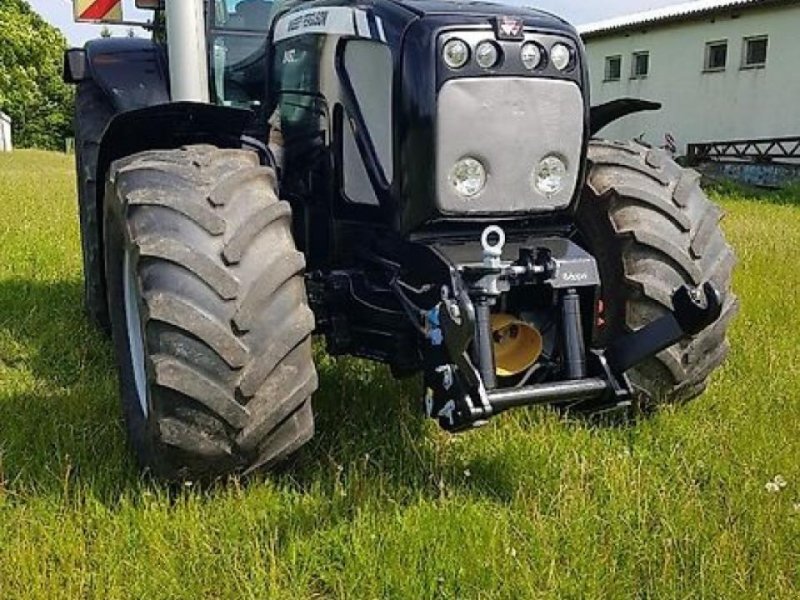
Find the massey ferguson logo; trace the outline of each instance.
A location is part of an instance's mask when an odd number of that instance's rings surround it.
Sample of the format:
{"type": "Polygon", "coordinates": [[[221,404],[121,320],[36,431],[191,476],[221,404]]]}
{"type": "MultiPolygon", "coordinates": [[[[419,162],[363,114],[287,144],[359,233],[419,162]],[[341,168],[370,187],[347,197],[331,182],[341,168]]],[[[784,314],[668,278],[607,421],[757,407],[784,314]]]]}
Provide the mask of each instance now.
{"type": "Polygon", "coordinates": [[[504,16],[495,18],[495,27],[497,39],[508,40],[522,39],[524,36],[523,32],[524,24],[521,18],[504,16]]]}
{"type": "Polygon", "coordinates": [[[300,29],[324,27],[327,21],[328,15],[328,11],[321,11],[317,12],[307,13],[294,18],[288,23],[288,32],[294,32],[300,29]]]}

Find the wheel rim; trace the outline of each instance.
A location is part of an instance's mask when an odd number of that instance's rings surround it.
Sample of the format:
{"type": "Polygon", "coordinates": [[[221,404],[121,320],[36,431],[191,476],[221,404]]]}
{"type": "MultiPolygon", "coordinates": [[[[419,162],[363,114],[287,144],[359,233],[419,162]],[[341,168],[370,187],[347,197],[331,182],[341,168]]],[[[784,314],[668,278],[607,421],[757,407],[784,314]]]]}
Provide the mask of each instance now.
{"type": "Polygon", "coordinates": [[[142,414],[146,417],[148,412],[143,332],[141,324],[137,291],[136,273],[130,256],[130,252],[126,250],[124,256],[124,272],[123,276],[124,298],[124,303],[129,350],[136,391],[142,414]]]}

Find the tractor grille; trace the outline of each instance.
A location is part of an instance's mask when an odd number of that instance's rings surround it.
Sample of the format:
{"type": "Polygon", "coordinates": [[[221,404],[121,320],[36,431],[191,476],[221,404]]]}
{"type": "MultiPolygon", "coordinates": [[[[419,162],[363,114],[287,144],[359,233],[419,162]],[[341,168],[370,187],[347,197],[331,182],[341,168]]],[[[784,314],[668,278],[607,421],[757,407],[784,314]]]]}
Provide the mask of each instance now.
{"type": "Polygon", "coordinates": [[[573,82],[525,77],[455,78],[443,84],[439,95],[437,113],[437,201],[440,211],[449,214],[500,214],[530,212],[549,212],[567,207],[573,197],[578,179],[584,130],[584,101],[579,87],[573,82]],[[448,180],[453,164],[465,157],[474,157],[484,164],[488,174],[486,186],[481,193],[469,198],[459,195],[448,180]],[[549,197],[535,189],[533,182],[535,169],[542,159],[555,154],[568,165],[563,189],[549,197]]]}

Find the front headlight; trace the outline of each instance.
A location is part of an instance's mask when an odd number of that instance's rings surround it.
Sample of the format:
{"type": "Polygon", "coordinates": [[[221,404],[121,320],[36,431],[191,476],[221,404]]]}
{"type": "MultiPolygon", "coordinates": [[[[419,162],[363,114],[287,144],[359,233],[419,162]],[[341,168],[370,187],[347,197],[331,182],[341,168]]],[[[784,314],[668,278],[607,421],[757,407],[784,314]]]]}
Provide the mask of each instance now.
{"type": "Polygon", "coordinates": [[[497,45],[491,41],[484,41],[477,45],[475,52],[475,60],[480,67],[487,69],[494,67],[499,62],[500,56],[500,51],[497,45]]]}
{"type": "Polygon", "coordinates": [[[477,195],[485,186],[487,177],[485,168],[481,162],[473,158],[463,158],[456,163],[452,169],[449,176],[449,181],[457,193],[465,197],[471,197],[477,195]]]}
{"type": "Polygon", "coordinates": [[[563,188],[567,172],[567,166],[562,158],[554,155],[551,155],[546,157],[538,164],[533,173],[532,178],[532,182],[535,189],[546,196],[550,197],[560,192],[563,188]]]}
{"type": "Polygon", "coordinates": [[[469,46],[462,40],[456,38],[450,40],[444,44],[443,51],[443,59],[446,65],[452,69],[458,69],[464,66],[468,61],[470,53],[469,46]]]}
{"type": "Polygon", "coordinates": [[[571,67],[572,63],[572,52],[568,46],[562,43],[557,43],[551,48],[550,55],[551,61],[556,68],[560,71],[564,71],[571,67]]]}
{"type": "Polygon", "coordinates": [[[532,70],[540,66],[543,56],[541,49],[535,42],[528,42],[523,44],[520,51],[520,57],[522,62],[526,69],[532,70]]]}

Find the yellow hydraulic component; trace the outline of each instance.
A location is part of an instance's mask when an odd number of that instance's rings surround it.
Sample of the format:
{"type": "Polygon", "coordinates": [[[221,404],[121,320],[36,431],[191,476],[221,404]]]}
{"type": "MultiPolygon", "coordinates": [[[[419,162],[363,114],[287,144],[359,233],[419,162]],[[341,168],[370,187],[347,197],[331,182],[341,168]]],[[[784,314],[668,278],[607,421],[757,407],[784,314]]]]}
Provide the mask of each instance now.
{"type": "Polygon", "coordinates": [[[535,364],[541,355],[543,347],[543,340],[539,331],[532,325],[507,314],[493,314],[491,319],[494,351],[497,376],[502,377],[509,377],[521,374],[535,364]]]}

